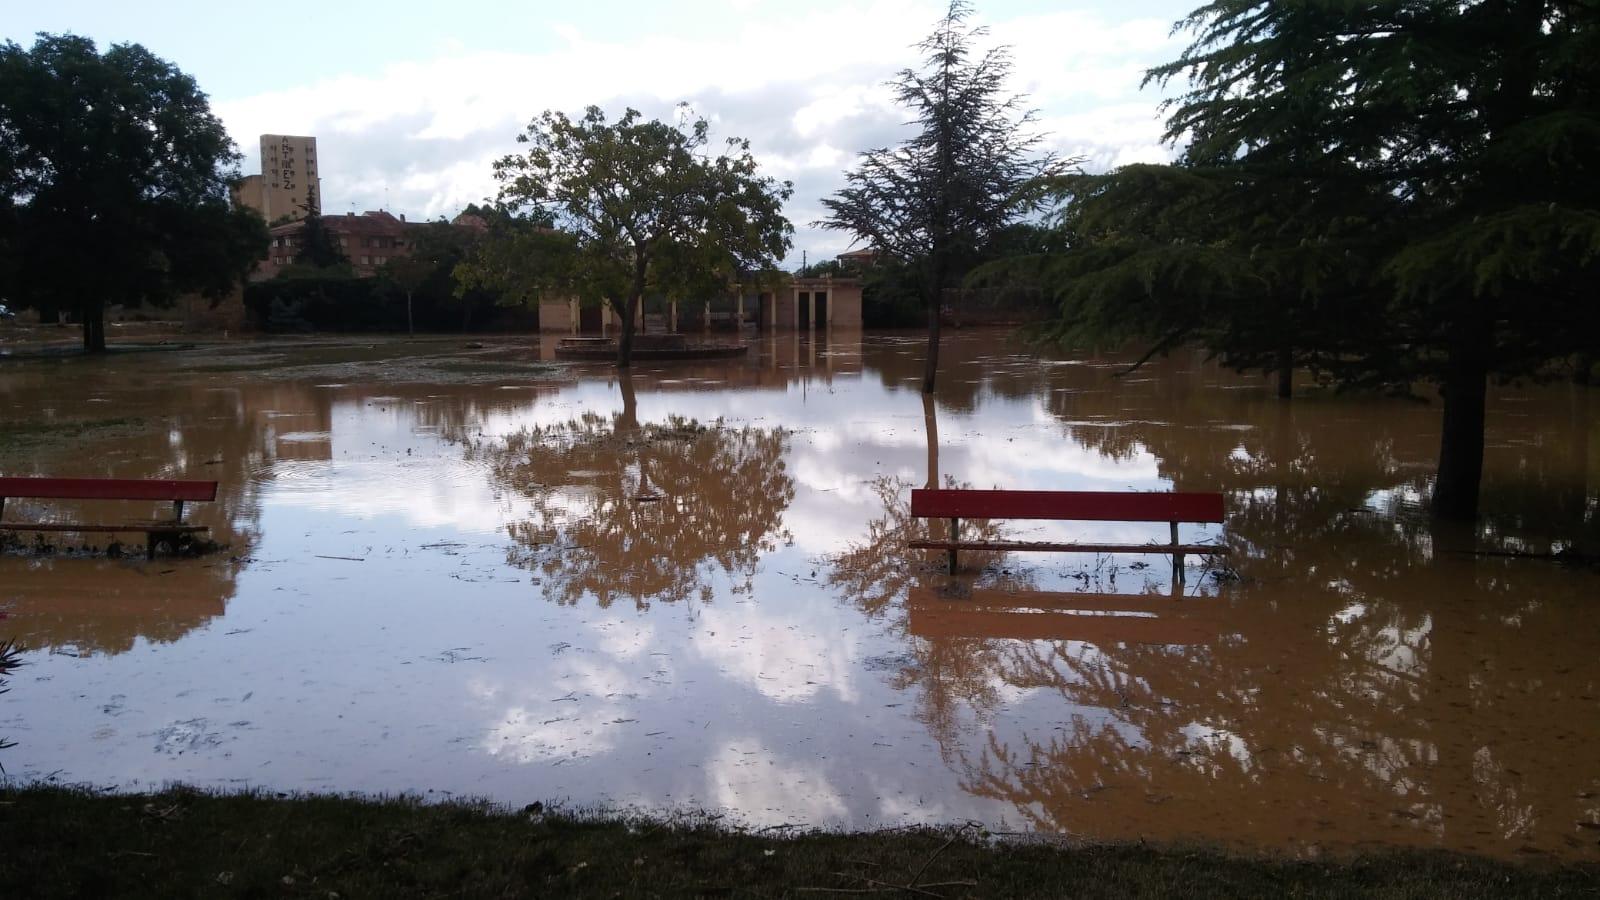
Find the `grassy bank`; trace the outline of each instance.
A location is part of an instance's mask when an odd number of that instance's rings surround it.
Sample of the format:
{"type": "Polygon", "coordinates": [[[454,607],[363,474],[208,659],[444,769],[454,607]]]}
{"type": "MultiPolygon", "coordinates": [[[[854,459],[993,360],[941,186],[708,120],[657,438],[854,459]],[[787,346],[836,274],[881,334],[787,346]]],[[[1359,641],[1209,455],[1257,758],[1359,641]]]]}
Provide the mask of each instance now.
{"type": "Polygon", "coordinates": [[[1439,853],[1404,853],[1337,862],[1254,860],[1203,852],[1128,846],[1071,848],[1035,845],[984,846],[968,832],[898,831],[856,835],[813,833],[790,837],[733,832],[704,822],[666,823],[494,811],[472,806],[363,801],[328,797],[282,799],[258,795],[206,795],[181,790],[141,796],[97,796],[65,789],[0,790],[0,897],[213,896],[395,897],[400,896],[717,896],[839,898],[877,894],[907,897],[1080,897],[1600,897],[1600,867],[1518,866],[1439,853]]]}

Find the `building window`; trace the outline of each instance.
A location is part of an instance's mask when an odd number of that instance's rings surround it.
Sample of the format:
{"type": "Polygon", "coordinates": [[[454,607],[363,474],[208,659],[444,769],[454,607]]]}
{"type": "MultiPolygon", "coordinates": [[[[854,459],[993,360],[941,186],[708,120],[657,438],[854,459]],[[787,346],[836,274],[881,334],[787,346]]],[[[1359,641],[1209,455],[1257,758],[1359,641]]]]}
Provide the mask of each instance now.
{"type": "Polygon", "coordinates": [[[348,247],[348,238],[343,236],[339,237],[339,244],[342,249],[348,247]]]}
{"type": "Polygon", "coordinates": [[[367,256],[361,256],[360,259],[360,264],[364,266],[370,265],[370,258],[367,256]]]}

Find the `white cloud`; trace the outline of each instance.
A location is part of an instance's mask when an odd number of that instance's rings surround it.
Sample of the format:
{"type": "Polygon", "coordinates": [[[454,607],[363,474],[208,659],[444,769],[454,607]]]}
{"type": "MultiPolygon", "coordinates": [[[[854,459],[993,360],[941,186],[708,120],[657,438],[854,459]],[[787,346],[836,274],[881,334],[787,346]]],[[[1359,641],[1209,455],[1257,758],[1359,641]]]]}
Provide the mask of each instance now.
{"type": "MultiPolygon", "coordinates": [[[[608,662],[596,662],[569,652],[554,670],[563,673],[549,678],[549,683],[519,691],[521,702],[511,702],[489,727],[480,745],[488,755],[519,763],[546,762],[564,758],[591,758],[615,751],[620,735],[617,725],[632,718],[639,678],[608,662]],[[553,691],[570,699],[559,702],[548,699],[553,691]]],[[[484,704],[494,704],[510,693],[505,687],[480,682],[469,683],[468,690],[484,704]]]]}
{"type": "Polygon", "coordinates": [[[781,702],[808,700],[824,689],[831,689],[843,702],[854,702],[857,694],[852,682],[858,655],[854,642],[841,638],[847,629],[847,616],[835,606],[817,604],[743,603],[730,606],[706,607],[700,612],[694,642],[695,651],[735,680],[745,683],[770,699],[781,702]]]}
{"type": "Polygon", "coordinates": [[[800,821],[814,825],[827,825],[846,818],[848,810],[839,791],[831,785],[819,764],[784,762],[752,737],[731,742],[711,758],[706,766],[709,791],[714,803],[721,808],[736,809],[757,817],[800,821]]]}
{"type": "MultiPolygon", "coordinates": [[[[545,52],[489,52],[442,40],[436,57],[390,64],[375,74],[341,76],[217,102],[217,110],[246,154],[246,171],[256,170],[256,134],[303,133],[317,135],[329,210],[387,207],[417,217],[447,215],[494,192],[489,162],[515,149],[514,136],[530,118],[547,108],[573,111],[593,102],[616,114],[626,104],[663,117],[677,101],[689,101],[724,133],[747,137],[772,174],[797,182],[789,213],[797,225],[796,250],[842,251],[848,239],[809,228],[823,198],[839,186],[842,172],[861,148],[895,142],[906,114],[892,104],[884,82],[915,59],[912,46],[941,12],[938,3],[886,0],[850,7],[753,12],[745,2],[730,0],[733,28],[660,33],[622,42],[567,26],[550,26],[560,40],[545,52]]],[[[1154,93],[1137,91],[1144,69],[1176,54],[1164,19],[1114,20],[1099,12],[1071,11],[991,21],[994,41],[1013,44],[1018,88],[1038,107],[1052,147],[1089,156],[1095,168],[1164,157],[1154,93]]]]}

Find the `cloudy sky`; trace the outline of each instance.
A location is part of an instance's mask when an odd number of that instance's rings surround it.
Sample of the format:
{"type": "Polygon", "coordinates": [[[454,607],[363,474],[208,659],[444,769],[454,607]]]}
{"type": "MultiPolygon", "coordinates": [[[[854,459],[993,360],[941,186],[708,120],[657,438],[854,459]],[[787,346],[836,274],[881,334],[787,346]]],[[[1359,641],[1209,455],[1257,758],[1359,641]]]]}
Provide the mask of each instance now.
{"type": "MultiPolygon", "coordinates": [[[[594,103],[615,114],[628,105],[664,117],[681,101],[713,121],[720,136],[746,136],[769,173],[796,185],[787,213],[796,225],[794,257],[805,249],[813,260],[845,250],[848,238],[808,227],[858,150],[899,140],[905,113],[892,104],[885,81],[916,58],[912,47],[943,11],[938,0],[813,0],[804,4],[738,0],[561,3],[460,0],[449,2],[227,3],[180,0],[135,4],[120,0],[59,0],[7,6],[0,34],[24,45],[39,31],[78,33],[105,42],[140,42],[197,78],[245,155],[245,172],[259,172],[255,138],[262,133],[314,134],[319,140],[325,209],[330,212],[387,208],[419,219],[447,215],[494,192],[489,163],[515,148],[515,135],[533,116],[548,108],[575,111],[594,103]]],[[[1170,29],[1196,0],[1088,0],[1076,3],[1029,0],[976,0],[978,21],[991,29],[989,41],[1012,46],[1016,65],[1015,86],[1036,107],[1049,145],[1095,169],[1170,156],[1160,141],[1159,91],[1139,88],[1144,69],[1174,57],[1184,44],[1170,29]]]]}

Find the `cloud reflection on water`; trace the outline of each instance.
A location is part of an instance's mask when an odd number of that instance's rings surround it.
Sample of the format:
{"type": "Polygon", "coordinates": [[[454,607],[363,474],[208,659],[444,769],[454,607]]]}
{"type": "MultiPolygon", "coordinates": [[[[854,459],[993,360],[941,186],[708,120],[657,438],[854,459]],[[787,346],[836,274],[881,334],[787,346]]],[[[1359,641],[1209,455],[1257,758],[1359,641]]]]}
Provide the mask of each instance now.
{"type": "MultiPolygon", "coordinates": [[[[491,350],[499,367],[533,374],[457,384],[412,382],[404,343],[303,351],[312,369],[270,380],[214,354],[183,364],[130,357],[82,371],[86,395],[117,397],[119,410],[159,425],[87,441],[72,458],[45,452],[5,460],[6,471],[221,478],[224,499],[202,515],[233,543],[240,562],[180,561],[165,569],[76,559],[0,558],[0,610],[35,651],[0,710],[9,771],[131,786],[175,777],[204,784],[488,794],[509,803],[554,796],[656,809],[685,802],[727,806],[744,822],[861,825],[969,817],[1100,837],[1201,837],[1290,850],[1371,840],[1580,856],[1596,852],[1577,823],[1599,816],[1600,776],[1588,762],[1600,719],[1592,572],[1449,553],[1465,541],[1529,548],[1594,536],[1593,414],[1568,388],[1496,394],[1480,533],[1439,533],[1406,497],[1424,495],[1438,428],[1436,409],[1386,400],[1304,396],[1287,409],[1254,385],[1185,356],[1159,362],[1141,379],[1111,380],[1108,367],[1041,363],[989,333],[953,336],[945,387],[926,407],[916,389],[919,351],[899,338],[762,339],[749,363],[637,371],[630,388],[609,369],[550,370],[518,343],[491,350]],[[1042,555],[969,557],[976,571],[950,582],[935,555],[906,554],[903,541],[934,526],[906,517],[906,491],[929,480],[982,486],[1224,490],[1234,582],[1193,576],[1178,601],[1163,565],[1042,555]],[[152,753],[153,735],[214,735],[182,752],[152,753]]],[[[22,416],[56,371],[23,363],[0,380],[0,418],[22,416]]],[[[1083,535],[1081,526],[1006,524],[1009,533],[1083,535]]],[[[55,415],[86,415],[63,398],[55,415]]]]}

